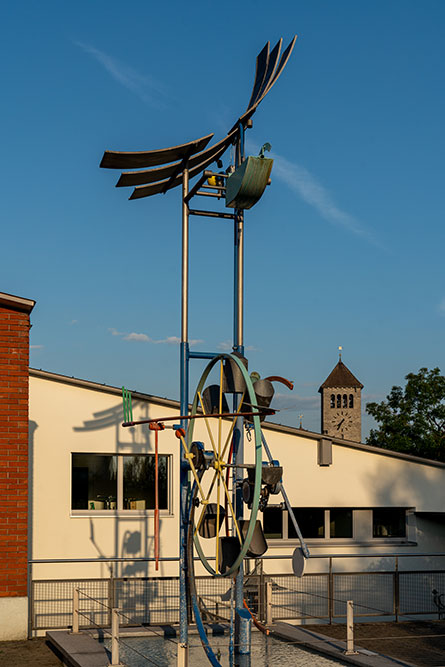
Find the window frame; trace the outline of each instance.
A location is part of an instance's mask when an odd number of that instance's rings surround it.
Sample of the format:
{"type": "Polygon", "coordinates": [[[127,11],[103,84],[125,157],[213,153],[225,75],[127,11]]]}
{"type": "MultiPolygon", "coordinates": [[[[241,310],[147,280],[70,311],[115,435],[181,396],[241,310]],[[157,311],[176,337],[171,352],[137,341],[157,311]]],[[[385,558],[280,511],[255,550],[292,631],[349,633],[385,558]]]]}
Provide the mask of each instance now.
{"type": "MultiPolygon", "coordinates": [[[[315,508],[311,507],[300,507],[292,509],[309,510],[319,509],[324,511],[324,536],[320,537],[303,537],[306,542],[315,544],[320,544],[327,541],[333,541],[343,543],[355,541],[354,531],[355,533],[354,512],[356,508],[348,507],[315,508]],[[331,510],[340,510],[351,511],[352,515],[352,533],[351,537],[331,537],[330,532],[330,514],[331,510]]],[[[271,540],[274,545],[284,541],[293,543],[298,541],[298,537],[289,537],[288,527],[291,521],[287,507],[281,507],[282,517],[282,537],[268,537],[265,532],[266,540],[271,540]]],[[[271,506],[270,509],[280,509],[276,506],[271,506]]],[[[263,523],[264,526],[264,518],[263,523]]]]}
{"type": "MultiPolygon", "coordinates": [[[[123,509],[124,493],[124,457],[142,456],[143,457],[155,457],[153,452],[146,453],[124,452],[120,453],[112,452],[88,452],[74,451],[70,453],[70,511],[70,517],[95,516],[107,517],[126,516],[130,517],[141,516],[154,516],[155,508],[145,509],[123,509]],[[73,455],[94,456],[105,456],[116,457],[117,461],[116,500],[116,509],[72,509],[72,503],[73,481],[73,455]]],[[[160,453],[159,456],[166,457],[167,461],[167,508],[163,509],[159,509],[159,515],[163,517],[173,516],[173,455],[169,453],[160,453]]]]}

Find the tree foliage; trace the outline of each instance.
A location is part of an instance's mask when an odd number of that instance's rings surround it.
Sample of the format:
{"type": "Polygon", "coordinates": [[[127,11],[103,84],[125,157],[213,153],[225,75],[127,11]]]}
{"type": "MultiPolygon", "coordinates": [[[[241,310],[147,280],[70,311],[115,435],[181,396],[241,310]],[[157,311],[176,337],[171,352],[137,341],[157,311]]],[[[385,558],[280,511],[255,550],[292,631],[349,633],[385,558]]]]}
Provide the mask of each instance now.
{"type": "Polygon", "coordinates": [[[366,443],[392,450],[441,461],[445,461],[445,377],[441,375],[439,367],[433,369],[421,368],[417,374],[411,373],[406,376],[406,385],[404,389],[399,386],[394,386],[386,400],[379,403],[368,403],[366,407],[367,412],[379,423],[379,429],[372,429],[366,443]]]}

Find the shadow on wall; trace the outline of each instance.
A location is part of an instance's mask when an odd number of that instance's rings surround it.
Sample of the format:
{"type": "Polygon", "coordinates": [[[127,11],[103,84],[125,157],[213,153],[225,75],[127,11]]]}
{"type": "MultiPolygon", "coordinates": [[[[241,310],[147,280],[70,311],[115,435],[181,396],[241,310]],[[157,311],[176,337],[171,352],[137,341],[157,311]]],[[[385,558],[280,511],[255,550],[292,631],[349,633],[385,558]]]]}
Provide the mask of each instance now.
{"type": "MultiPolygon", "coordinates": [[[[115,557],[130,559],[125,562],[108,565],[109,576],[120,577],[148,577],[148,562],[132,561],[131,558],[154,557],[154,517],[141,514],[134,516],[129,515],[122,516],[115,510],[113,523],[114,539],[113,553],[106,553],[106,549],[99,542],[96,535],[98,527],[102,521],[109,521],[109,517],[89,517],[89,539],[100,558],[115,557]],[[133,523],[134,529],[130,528],[133,523]]],[[[123,440],[124,430],[122,426],[123,418],[122,402],[113,407],[93,413],[93,418],[85,420],[82,426],[74,426],[73,431],[80,434],[86,432],[99,431],[113,428],[115,437],[109,443],[109,453],[145,454],[154,452],[154,434],[147,426],[130,427],[125,429],[125,435],[130,434],[130,439],[123,440]]],[[[133,405],[133,410],[138,419],[150,419],[150,407],[147,403],[135,401],[133,405]]],[[[162,562],[159,570],[158,576],[162,574],[162,562]]],[[[162,518],[159,526],[162,531],[162,518]]]]}
{"type": "MultiPolygon", "coordinates": [[[[445,553],[445,468],[405,462],[401,465],[396,476],[382,461],[374,474],[367,475],[365,483],[372,489],[375,507],[388,508],[412,508],[412,515],[408,517],[408,526],[412,521],[412,531],[407,537],[418,543],[406,547],[407,553],[430,553],[425,557],[403,557],[403,549],[399,558],[399,570],[415,570],[436,568],[445,569],[445,557],[434,557],[434,553],[445,553]],[[415,513],[429,511],[437,513],[436,519],[425,520],[415,513]]],[[[373,566],[368,569],[374,570],[394,570],[395,558],[384,558],[384,551],[380,560],[376,559],[373,566]]],[[[383,548],[390,551],[401,551],[393,544],[383,548]]],[[[385,546],[379,541],[378,547],[385,546]]]]}

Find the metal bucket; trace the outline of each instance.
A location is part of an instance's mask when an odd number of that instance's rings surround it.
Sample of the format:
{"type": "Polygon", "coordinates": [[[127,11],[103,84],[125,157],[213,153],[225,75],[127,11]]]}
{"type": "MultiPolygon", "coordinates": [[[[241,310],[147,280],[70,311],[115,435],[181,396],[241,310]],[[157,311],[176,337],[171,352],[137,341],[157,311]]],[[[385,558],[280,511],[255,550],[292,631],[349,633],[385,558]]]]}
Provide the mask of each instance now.
{"type": "MultiPolygon", "coordinates": [[[[220,409],[219,405],[220,399],[220,386],[216,384],[207,386],[202,393],[202,401],[206,415],[214,414],[218,414],[220,409]]],[[[228,413],[229,409],[227,401],[223,393],[222,400],[222,406],[221,408],[223,413],[228,413]]]]}
{"type": "Polygon", "coordinates": [[[238,537],[221,537],[219,541],[219,559],[218,566],[220,574],[225,574],[226,571],[230,569],[240,554],[241,549],[238,537]]]}
{"type": "MultiPolygon", "coordinates": [[[[204,516],[198,531],[201,537],[206,538],[215,538],[217,533],[216,527],[217,525],[217,503],[209,503],[206,507],[204,516]]],[[[225,510],[223,506],[220,506],[219,511],[219,530],[221,527],[225,517],[225,510]]]]}
{"type": "MultiPolygon", "coordinates": [[[[257,558],[263,555],[267,551],[268,547],[260,520],[256,520],[253,534],[247,554],[247,557],[257,558]]],[[[244,540],[246,538],[249,526],[249,520],[241,520],[240,523],[241,534],[244,540]]]]}
{"type": "MultiPolygon", "coordinates": [[[[259,379],[253,384],[253,388],[257,399],[257,406],[262,407],[268,408],[270,406],[274,393],[274,388],[272,384],[269,380],[263,379],[259,379]]],[[[260,421],[264,421],[267,415],[260,416],[260,421]]]]}
{"type": "MultiPolygon", "coordinates": [[[[231,359],[226,359],[224,363],[223,376],[223,393],[244,393],[246,390],[246,385],[241,371],[236,362],[231,359]]],[[[238,358],[247,370],[248,368],[248,363],[247,359],[237,352],[233,352],[232,355],[238,358]]]]}

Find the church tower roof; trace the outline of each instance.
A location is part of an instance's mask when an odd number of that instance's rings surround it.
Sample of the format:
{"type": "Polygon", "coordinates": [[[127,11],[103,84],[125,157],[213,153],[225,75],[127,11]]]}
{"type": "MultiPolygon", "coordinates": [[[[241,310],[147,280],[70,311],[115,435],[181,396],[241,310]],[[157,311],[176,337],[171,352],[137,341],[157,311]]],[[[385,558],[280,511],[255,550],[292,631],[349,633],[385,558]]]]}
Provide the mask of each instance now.
{"type": "Polygon", "coordinates": [[[324,388],[346,388],[357,387],[363,390],[363,386],[346,366],[340,359],[337,364],[325,381],[319,388],[320,394],[324,388]]]}

